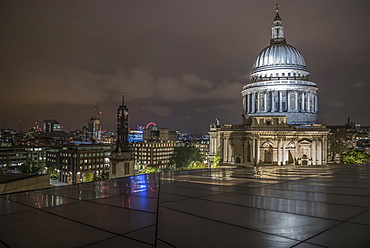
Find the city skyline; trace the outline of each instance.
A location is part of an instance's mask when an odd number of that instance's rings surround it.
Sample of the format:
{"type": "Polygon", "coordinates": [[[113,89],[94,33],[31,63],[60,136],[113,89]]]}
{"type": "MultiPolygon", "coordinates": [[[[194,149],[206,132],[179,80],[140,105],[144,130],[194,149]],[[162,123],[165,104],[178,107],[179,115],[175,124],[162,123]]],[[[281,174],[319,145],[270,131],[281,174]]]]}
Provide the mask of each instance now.
{"type": "MultiPolygon", "coordinates": [[[[2,2],[0,8],[3,38],[0,42],[2,54],[0,78],[2,82],[0,126],[19,130],[19,120],[22,120],[23,131],[36,121],[42,123],[44,119],[56,119],[67,130],[81,129],[90,117],[96,116],[95,102],[103,113],[101,118],[103,130],[116,131],[116,109],[121,100],[121,91],[125,91],[126,104],[129,110],[129,126],[134,129],[139,124],[145,125],[152,121],[163,127],[188,133],[205,133],[218,116],[222,123],[240,123],[242,111],[241,94],[242,87],[249,82],[248,76],[258,52],[269,44],[275,1],[266,1],[254,3],[238,0],[230,1],[204,1],[176,2],[164,0],[157,4],[150,1],[129,2],[123,1],[89,1],[88,5],[83,1],[64,2],[40,0],[31,2],[23,1],[2,2]]],[[[344,124],[350,115],[352,121],[365,125],[370,125],[367,99],[370,88],[364,69],[370,66],[367,28],[370,18],[366,13],[370,6],[369,1],[357,1],[351,4],[347,1],[312,1],[308,2],[280,1],[280,12],[288,43],[298,48],[305,58],[311,79],[319,87],[319,122],[326,124],[344,124]]]]}

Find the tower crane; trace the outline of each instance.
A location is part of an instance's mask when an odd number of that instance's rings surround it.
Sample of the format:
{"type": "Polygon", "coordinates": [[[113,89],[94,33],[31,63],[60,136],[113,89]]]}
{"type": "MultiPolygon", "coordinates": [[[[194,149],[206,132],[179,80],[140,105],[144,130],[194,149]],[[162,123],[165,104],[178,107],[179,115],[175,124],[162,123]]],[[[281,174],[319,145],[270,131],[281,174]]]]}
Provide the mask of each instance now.
{"type": "Polygon", "coordinates": [[[94,103],[97,114],[97,119],[99,120],[102,113],[103,112],[99,112],[98,110],[97,103],[94,103]]]}

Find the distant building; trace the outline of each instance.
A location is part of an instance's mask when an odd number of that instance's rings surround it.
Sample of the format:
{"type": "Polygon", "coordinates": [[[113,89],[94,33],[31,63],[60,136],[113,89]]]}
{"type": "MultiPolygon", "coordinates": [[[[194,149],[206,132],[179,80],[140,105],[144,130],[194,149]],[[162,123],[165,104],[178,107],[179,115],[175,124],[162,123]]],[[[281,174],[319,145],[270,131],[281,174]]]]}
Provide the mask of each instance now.
{"type": "Polygon", "coordinates": [[[24,165],[30,167],[34,166],[39,167],[45,166],[46,158],[46,151],[50,148],[47,146],[11,146],[9,147],[0,147],[0,171],[5,172],[19,172],[21,166],[24,165]]]}
{"type": "Polygon", "coordinates": [[[15,145],[16,137],[17,133],[16,131],[11,129],[6,128],[4,129],[0,129],[0,146],[10,146],[15,145]]]}
{"type": "Polygon", "coordinates": [[[90,141],[96,142],[101,140],[101,127],[100,120],[99,118],[91,117],[88,121],[88,131],[90,135],[91,139],[90,141]]]}
{"type": "Polygon", "coordinates": [[[167,128],[160,128],[159,130],[157,129],[145,129],[144,132],[144,141],[176,141],[178,137],[176,131],[171,131],[167,128]]]}
{"type": "Polygon", "coordinates": [[[331,163],[339,163],[343,152],[347,152],[350,148],[355,148],[366,151],[366,147],[370,146],[370,136],[369,138],[370,131],[369,127],[363,127],[359,124],[354,123],[350,121],[349,117],[347,123],[343,125],[328,125],[327,127],[330,131],[328,138],[328,161],[331,163]]]}
{"type": "Polygon", "coordinates": [[[43,130],[45,133],[60,132],[61,130],[61,125],[58,121],[51,119],[49,120],[44,120],[44,123],[43,130]]]}
{"type": "Polygon", "coordinates": [[[128,137],[128,142],[132,143],[137,142],[143,141],[144,140],[143,133],[144,135],[144,131],[142,130],[129,130],[128,137]]]}
{"type": "Polygon", "coordinates": [[[132,152],[129,147],[128,136],[129,133],[128,128],[128,109],[124,101],[124,93],[122,96],[122,104],[118,107],[117,112],[117,136],[116,141],[115,148],[112,152],[110,157],[111,163],[109,176],[112,178],[122,177],[132,175],[134,174],[134,156],[132,152]]]}
{"type": "Polygon", "coordinates": [[[111,151],[111,146],[106,144],[67,144],[65,145],[55,146],[51,147],[46,153],[46,166],[49,168],[55,168],[58,173],[58,181],[69,183],[71,184],[83,182],[84,177],[89,171],[97,176],[104,172],[104,170],[109,170],[110,163],[109,159],[111,151]]]}
{"type": "Polygon", "coordinates": [[[134,153],[135,159],[135,165],[137,170],[142,169],[149,165],[158,167],[163,168],[169,161],[170,156],[172,155],[176,146],[178,146],[175,141],[145,141],[141,142],[136,142],[132,144],[132,148],[134,153]]]}

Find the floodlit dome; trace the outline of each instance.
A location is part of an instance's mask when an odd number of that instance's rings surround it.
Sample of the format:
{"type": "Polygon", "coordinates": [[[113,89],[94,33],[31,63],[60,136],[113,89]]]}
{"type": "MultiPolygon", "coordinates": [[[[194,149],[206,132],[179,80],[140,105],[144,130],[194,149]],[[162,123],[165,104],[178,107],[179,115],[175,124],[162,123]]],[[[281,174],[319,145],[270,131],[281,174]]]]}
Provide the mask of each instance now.
{"type": "Polygon", "coordinates": [[[309,75],[304,58],[296,48],[286,43],[286,40],[284,36],[284,28],[277,8],[276,16],[274,20],[274,24],[272,27],[272,38],[269,45],[259,53],[253,65],[250,77],[251,82],[270,80],[274,78],[306,79],[307,81],[309,75]]]}
{"type": "Polygon", "coordinates": [[[278,69],[281,70],[286,70],[289,74],[289,71],[300,70],[307,72],[305,60],[298,50],[292,46],[283,42],[274,43],[262,50],[258,55],[253,65],[251,75],[256,74],[260,74],[263,72],[267,75],[269,71],[278,69]]]}
{"type": "Polygon", "coordinates": [[[318,117],[318,88],[314,82],[309,81],[309,75],[304,58],[296,48],[286,43],[284,34],[284,30],[279,13],[278,5],[276,5],[276,15],[273,22],[272,29],[272,36],[270,41],[270,45],[263,49],[258,55],[253,65],[250,77],[250,83],[245,85],[242,92],[243,100],[243,110],[246,121],[249,117],[258,116],[285,116],[288,124],[313,124],[317,123],[318,117]]]}

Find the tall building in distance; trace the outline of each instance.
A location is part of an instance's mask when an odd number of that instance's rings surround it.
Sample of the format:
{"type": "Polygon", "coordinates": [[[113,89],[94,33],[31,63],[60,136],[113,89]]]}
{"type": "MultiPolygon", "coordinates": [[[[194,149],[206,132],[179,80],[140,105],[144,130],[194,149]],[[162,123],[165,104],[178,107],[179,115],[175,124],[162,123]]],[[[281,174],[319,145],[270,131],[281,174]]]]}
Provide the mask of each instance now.
{"type": "Polygon", "coordinates": [[[43,130],[45,133],[60,132],[61,130],[61,126],[59,122],[53,119],[48,119],[50,120],[44,120],[44,123],[43,130]]]}
{"type": "Polygon", "coordinates": [[[95,117],[91,117],[88,121],[88,130],[91,136],[91,141],[100,141],[101,139],[101,128],[100,119],[95,117]]]}
{"type": "Polygon", "coordinates": [[[117,136],[116,141],[115,148],[111,154],[110,178],[114,178],[126,176],[134,174],[134,164],[135,160],[133,154],[129,148],[128,135],[129,131],[128,130],[128,109],[125,104],[124,97],[124,93],[122,93],[122,104],[118,107],[117,112],[117,136]]]}
{"type": "Polygon", "coordinates": [[[323,165],[327,163],[327,138],[329,131],[325,125],[318,124],[318,88],[314,82],[309,81],[309,75],[304,58],[298,50],[291,45],[287,44],[278,6],[276,4],[276,11],[272,27],[272,36],[269,45],[259,53],[253,65],[250,77],[250,83],[246,84],[241,91],[243,103],[242,125],[228,124],[222,125],[218,119],[216,124],[212,125],[210,129],[210,157],[215,156],[219,151],[222,165],[260,165],[264,164],[271,165],[323,165]]]}

